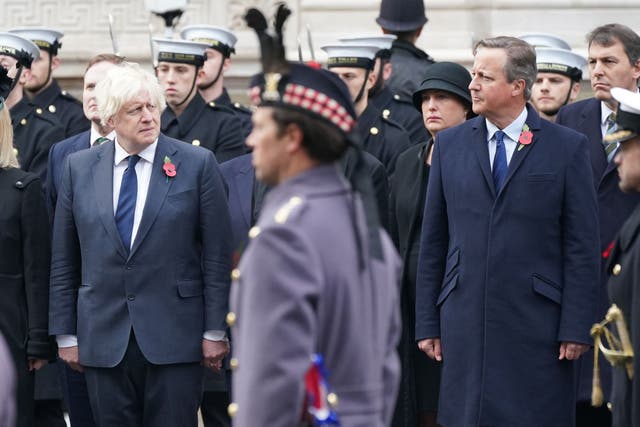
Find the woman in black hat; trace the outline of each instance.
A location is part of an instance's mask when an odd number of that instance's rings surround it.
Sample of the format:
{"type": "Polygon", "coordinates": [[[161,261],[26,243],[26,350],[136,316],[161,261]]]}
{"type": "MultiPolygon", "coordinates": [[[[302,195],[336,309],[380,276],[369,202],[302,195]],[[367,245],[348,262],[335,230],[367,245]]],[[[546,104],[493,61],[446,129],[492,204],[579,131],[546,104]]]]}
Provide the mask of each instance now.
{"type": "Polygon", "coordinates": [[[430,135],[429,140],[408,149],[398,156],[395,172],[390,183],[390,231],[404,262],[402,289],[403,334],[400,349],[403,371],[401,387],[393,426],[436,426],[440,376],[440,366],[419,350],[414,340],[415,316],[415,290],[420,236],[433,143],[438,132],[457,125],[474,116],[471,107],[471,97],[468,87],[471,77],[468,71],[458,63],[440,62],[427,67],[425,79],[413,95],[414,106],[422,113],[424,124],[430,135]]]}

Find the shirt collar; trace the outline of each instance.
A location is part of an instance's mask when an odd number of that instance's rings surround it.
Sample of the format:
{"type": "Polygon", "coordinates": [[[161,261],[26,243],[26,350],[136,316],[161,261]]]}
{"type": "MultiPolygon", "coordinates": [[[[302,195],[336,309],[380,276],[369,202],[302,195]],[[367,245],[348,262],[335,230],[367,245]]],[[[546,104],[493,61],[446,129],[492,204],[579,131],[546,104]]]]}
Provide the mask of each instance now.
{"type": "Polygon", "coordinates": [[[487,128],[487,133],[488,137],[487,141],[490,141],[498,130],[502,130],[512,141],[518,141],[524,125],[526,121],[528,115],[526,107],[525,107],[518,117],[510,124],[504,129],[500,129],[492,123],[487,119],[485,119],[487,128]]]}
{"type": "MultiPolygon", "coordinates": [[[[138,155],[142,159],[152,164],[154,160],[158,140],[157,138],[154,142],[143,150],[138,155]]],[[[125,158],[129,157],[129,153],[128,153],[122,148],[118,142],[116,136],[114,146],[115,146],[114,161],[114,166],[119,165],[125,158]]]]}
{"type": "MultiPolygon", "coordinates": [[[[104,137],[94,128],[93,124],[90,129],[90,145],[93,145],[98,138],[104,137]]],[[[103,136],[111,140],[115,140],[115,131],[113,130],[108,134],[103,136]]]]}

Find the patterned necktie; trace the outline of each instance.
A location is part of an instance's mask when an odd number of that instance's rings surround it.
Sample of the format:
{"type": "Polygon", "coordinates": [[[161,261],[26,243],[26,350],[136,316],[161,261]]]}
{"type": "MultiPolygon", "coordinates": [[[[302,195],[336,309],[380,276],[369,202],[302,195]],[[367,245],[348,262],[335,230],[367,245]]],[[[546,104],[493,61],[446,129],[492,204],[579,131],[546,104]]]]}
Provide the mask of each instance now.
{"type": "MultiPolygon", "coordinates": [[[[607,127],[604,135],[609,135],[617,131],[618,127],[616,121],[616,113],[610,113],[605,122],[607,127]]],[[[618,142],[612,142],[608,143],[603,141],[606,157],[607,155],[607,161],[610,162],[614,156],[618,146],[618,142]]]]}
{"type": "Polygon", "coordinates": [[[101,145],[106,142],[109,141],[110,141],[110,139],[106,137],[100,137],[96,139],[92,145],[93,146],[97,146],[101,145]]]}
{"type": "Polygon", "coordinates": [[[499,193],[506,177],[508,168],[506,156],[506,150],[504,140],[505,132],[498,130],[494,135],[496,142],[496,150],[493,163],[493,169],[492,173],[496,194],[499,193]]]}
{"type": "Polygon", "coordinates": [[[137,175],[135,170],[135,166],[140,159],[139,155],[133,155],[128,157],[128,166],[123,175],[119,195],[115,218],[116,224],[122,241],[128,254],[131,247],[131,241],[134,218],[137,195],[137,175]]]}

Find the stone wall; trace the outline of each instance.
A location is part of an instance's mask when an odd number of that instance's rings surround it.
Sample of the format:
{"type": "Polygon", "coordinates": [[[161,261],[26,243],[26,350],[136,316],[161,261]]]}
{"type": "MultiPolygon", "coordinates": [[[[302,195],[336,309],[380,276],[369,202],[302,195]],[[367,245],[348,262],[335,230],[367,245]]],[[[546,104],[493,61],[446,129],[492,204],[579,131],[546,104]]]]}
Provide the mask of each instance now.
{"type": "MultiPolygon", "coordinates": [[[[469,66],[472,60],[471,49],[474,42],[484,37],[498,35],[517,35],[529,32],[546,32],[556,34],[566,39],[578,53],[586,55],[585,35],[592,27],[611,22],[621,22],[640,32],[640,2],[635,0],[500,0],[427,0],[425,4],[429,20],[417,44],[438,60],[453,60],[469,66]]],[[[2,0],[3,12],[0,18],[0,28],[5,29],[18,26],[50,26],[65,32],[61,54],[63,65],[54,73],[74,94],[79,92],[86,62],[93,54],[112,51],[108,22],[108,13],[114,16],[114,28],[120,52],[130,60],[143,63],[151,68],[149,35],[163,36],[165,23],[145,10],[144,0],[2,0]]],[[[374,20],[378,13],[379,0],[293,0],[288,2],[294,13],[287,25],[287,43],[290,59],[297,59],[297,39],[301,40],[304,60],[312,58],[306,40],[307,26],[312,34],[316,57],[322,60],[321,45],[333,42],[338,37],[351,34],[375,34],[381,32],[374,20]]],[[[254,34],[244,26],[242,16],[247,7],[254,6],[273,12],[275,0],[191,0],[177,28],[190,24],[206,23],[230,27],[238,35],[237,54],[233,58],[233,65],[227,77],[227,83],[237,95],[241,95],[249,76],[259,70],[257,41],[254,34]]]]}

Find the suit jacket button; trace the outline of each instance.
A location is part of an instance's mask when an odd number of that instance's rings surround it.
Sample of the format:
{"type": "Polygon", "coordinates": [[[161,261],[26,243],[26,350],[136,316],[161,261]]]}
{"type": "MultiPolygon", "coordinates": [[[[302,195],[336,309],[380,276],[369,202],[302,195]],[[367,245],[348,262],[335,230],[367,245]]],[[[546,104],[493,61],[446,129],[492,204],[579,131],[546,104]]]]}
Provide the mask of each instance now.
{"type": "Polygon", "coordinates": [[[250,239],[252,239],[256,237],[260,234],[261,230],[260,227],[256,226],[253,226],[249,231],[248,235],[250,239]]]}
{"type": "Polygon", "coordinates": [[[240,279],[241,274],[239,269],[236,268],[232,270],[231,275],[232,280],[236,281],[240,279]]]}
{"type": "Polygon", "coordinates": [[[621,270],[621,265],[619,264],[615,264],[612,270],[612,272],[614,276],[618,276],[620,274],[621,270]]]}
{"type": "Polygon", "coordinates": [[[229,312],[226,317],[226,323],[227,323],[229,327],[233,327],[235,325],[236,319],[236,314],[233,312],[229,312]]]}
{"type": "Polygon", "coordinates": [[[371,127],[370,132],[373,135],[377,135],[379,132],[378,128],[376,127],[371,127]]]}
{"type": "Polygon", "coordinates": [[[37,114],[42,114],[43,112],[44,111],[40,108],[36,108],[36,110],[35,110],[37,114]]]}
{"type": "Polygon", "coordinates": [[[382,114],[383,118],[387,119],[390,115],[391,113],[389,109],[384,109],[382,112],[382,114]]]}
{"type": "Polygon", "coordinates": [[[135,299],[135,295],[128,295],[127,298],[130,301],[134,301],[135,299]]]}
{"type": "Polygon", "coordinates": [[[238,359],[236,358],[231,358],[229,362],[230,367],[232,370],[236,370],[238,367],[238,359]]]}
{"type": "Polygon", "coordinates": [[[227,409],[229,417],[233,418],[236,415],[238,411],[238,404],[234,402],[233,402],[229,404],[227,409]]]}
{"type": "Polygon", "coordinates": [[[200,146],[201,144],[200,140],[196,139],[195,138],[192,142],[192,145],[196,146],[200,146]]]}
{"type": "Polygon", "coordinates": [[[48,109],[51,113],[55,113],[56,111],[56,107],[53,105],[49,105],[48,109]]]}

